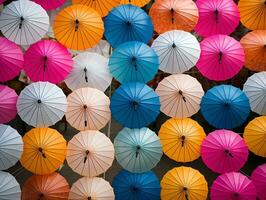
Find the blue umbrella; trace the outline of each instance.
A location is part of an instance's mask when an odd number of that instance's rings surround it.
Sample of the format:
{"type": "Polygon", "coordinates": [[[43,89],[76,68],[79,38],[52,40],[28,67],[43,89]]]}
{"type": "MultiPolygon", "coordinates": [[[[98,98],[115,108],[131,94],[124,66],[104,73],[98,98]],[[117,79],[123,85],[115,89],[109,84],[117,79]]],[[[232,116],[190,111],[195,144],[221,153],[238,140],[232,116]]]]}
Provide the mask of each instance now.
{"type": "Polygon", "coordinates": [[[110,11],[106,17],[104,22],[105,30],[105,36],[108,41],[111,45],[111,46],[115,48],[119,45],[125,42],[130,41],[140,41],[146,43],[152,38],[153,34],[153,26],[150,18],[145,11],[138,7],[129,4],[127,5],[123,5],[116,7],[110,11]]]}
{"type": "Polygon", "coordinates": [[[127,83],[120,86],[114,93],[111,98],[111,104],[110,106],[113,117],[121,124],[126,127],[131,128],[139,128],[144,127],[148,125],[155,120],[160,112],[160,103],[158,95],[154,91],[154,90],[143,83],[134,82],[132,83],[127,83]]]}
{"type": "Polygon", "coordinates": [[[154,50],[144,43],[135,41],[131,41],[122,44],[118,46],[112,54],[109,61],[109,68],[112,74],[118,81],[122,83],[129,82],[147,82],[153,79],[158,70],[159,64],[159,59],[157,55],[154,50]]]}
{"type": "Polygon", "coordinates": [[[136,173],[131,173],[127,171],[123,170],[116,175],[116,176],[113,180],[112,185],[114,189],[115,197],[116,200],[159,200],[160,198],[160,184],[158,179],[155,174],[151,171],[143,173],[138,174],[136,173]]]}
{"type": "Polygon", "coordinates": [[[214,127],[220,129],[231,129],[240,126],[247,118],[249,114],[250,110],[249,100],[244,93],[240,89],[230,85],[219,85],[221,86],[216,86],[207,91],[207,92],[202,99],[201,104],[201,112],[206,120],[214,127]]]}

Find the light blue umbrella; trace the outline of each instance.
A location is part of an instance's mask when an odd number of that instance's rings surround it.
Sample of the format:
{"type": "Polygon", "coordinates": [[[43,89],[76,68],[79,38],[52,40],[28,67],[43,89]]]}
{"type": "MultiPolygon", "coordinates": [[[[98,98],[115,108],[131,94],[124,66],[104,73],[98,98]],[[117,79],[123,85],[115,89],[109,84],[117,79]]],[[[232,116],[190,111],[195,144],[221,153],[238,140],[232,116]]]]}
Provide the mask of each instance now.
{"type": "Polygon", "coordinates": [[[117,80],[121,83],[130,82],[143,82],[145,83],[153,79],[158,70],[159,64],[159,59],[157,55],[154,50],[144,43],[140,42],[133,41],[127,42],[122,44],[118,46],[112,54],[109,61],[109,67],[110,71],[115,78],[117,80]]]}

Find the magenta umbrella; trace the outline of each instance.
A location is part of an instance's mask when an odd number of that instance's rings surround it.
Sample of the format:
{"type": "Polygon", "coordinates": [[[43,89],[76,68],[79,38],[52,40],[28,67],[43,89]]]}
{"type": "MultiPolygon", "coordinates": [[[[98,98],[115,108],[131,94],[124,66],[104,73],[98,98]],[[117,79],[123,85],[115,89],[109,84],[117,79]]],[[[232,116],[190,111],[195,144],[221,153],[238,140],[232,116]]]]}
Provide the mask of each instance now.
{"type": "Polygon", "coordinates": [[[235,30],[239,23],[240,17],[240,16],[237,5],[235,4],[233,0],[196,0],[196,4],[199,10],[199,19],[197,24],[195,28],[196,33],[204,37],[207,37],[212,35],[221,34],[229,35],[230,34],[235,30]]]}
{"type": "Polygon", "coordinates": [[[26,73],[32,81],[48,81],[55,84],[65,79],[72,69],[73,61],[71,55],[65,47],[59,43],[55,41],[49,40],[42,40],[30,46],[26,52],[24,58],[25,60],[24,65],[24,69],[26,73]]]}
{"type": "Polygon", "coordinates": [[[50,10],[55,9],[63,5],[65,1],[66,0],[32,0],[35,2],[40,5],[46,10],[50,10]]]}
{"type": "Polygon", "coordinates": [[[251,178],[256,188],[257,193],[257,197],[258,195],[259,199],[264,200],[266,199],[266,164],[265,164],[258,166],[252,173],[251,178]]]}
{"type": "Polygon", "coordinates": [[[218,177],[213,183],[210,194],[212,200],[256,200],[256,190],[254,185],[251,180],[250,180],[245,176],[240,173],[236,172],[229,172],[231,173],[226,173],[222,175],[218,176],[218,177]]]}
{"type": "Polygon", "coordinates": [[[4,3],[6,0],[0,0],[0,4],[4,3]]]}
{"type": "Polygon", "coordinates": [[[16,105],[18,96],[15,91],[7,86],[1,85],[0,86],[0,124],[7,123],[16,117],[17,112],[16,105]]]}
{"type": "Polygon", "coordinates": [[[20,72],[23,66],[24,61],[23,54],[20,48],[14,43],[3,37],[0,37],[0,82],[2,82],[10,80],[16,77],[20,72]]]}
{"type": "Polygon", "coordinates": [[[210,80],[221,81],[229,79],[236,75],[241,69],[243,67],[245,60],[244,50],[240,43],[233,38],[225,35],[214,35],[216,36],[211,36],[205,39],[200,43],[201,49],[201,53],[200,58],[196,65],[201,74],[210,80]]]}

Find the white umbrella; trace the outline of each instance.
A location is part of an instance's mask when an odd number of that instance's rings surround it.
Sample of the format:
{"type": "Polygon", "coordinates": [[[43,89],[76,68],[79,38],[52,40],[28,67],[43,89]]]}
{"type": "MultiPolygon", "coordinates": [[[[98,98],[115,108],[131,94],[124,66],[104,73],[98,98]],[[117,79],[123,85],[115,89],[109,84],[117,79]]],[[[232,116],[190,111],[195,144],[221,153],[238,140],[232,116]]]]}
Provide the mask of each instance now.
{"type": "Polygon", "coordinates": [[[25,0],[20,0],[18,1],[14,1],[6,6],[2,12],[0,18],[0,29],[5,37],[14,42],[21,45],[26,45],[34,43],[41,39],[47,32],[49,28],[49,18],[45,10],[39,5],[31,1],[25,0]]]}
{"type": "Polygon", "coordinates": [[[108,59],[100,55],[99,54],[86,52],[87,53],[81,53],[77,55],[77,56],[73,58],[74,62],[73,68],[71,72],[66,79],[65,82],[70,89],[73,90],[83,87],[90,87],[98,89],[102,91],[105,91],[111,83],[112,79],[112,77],[109,71],[108,66],[108,59]]]}
{"type": "Polygon", "coordinates": [[[22,120],[28,124],[35,127],[45,126],[49,126],[53,125],[57,122],[62,119],[67,109],[67,102],[66,97],[62,90],[54,84],[47,82],[37,82],[29,85],[21,91],[20,95],[19,95],[17,103],[17,107],[18,113],[22,120]]]}
{"type": "Polygon", "coordinates": [[[10,174],[6,172],[0,171],[0,200],[20,200],[21,198],[21,191],[20,186],[14,177],[10,174]]]}
{"type": "Polygon", "coordinates": [[[0,127],[0,170],[4,170],[9,168],[16,164],[16,163],[20,158],[22,154],[23,148],[23,142],[22,138],[16,130],[11,127],[10,126],[1,124],[0,127]]]}
{"type": "Polygon", "coordinates": [[[261,115],[266,115],[266,72],[258,72],[260,73],[256,73],[247,79],[246,83],[244,85],[243,90],[249,99],[250,104],[251,108],[252,111],[257,113],[261,115]]]}
{"type": "Polygon", "coordinates": [[[201,52],[199,43],[195,37],[191,33],[179,30],[172,30],[174,31],[169,31],[162,34],[157,37],[153,42],[152,47],[155,51],[159,57],[160,63],[159,69],[165,72],[170,73],[182,73],[188,70],[194,66],[197,62],[200,56],[200,52],[201,52]]]}

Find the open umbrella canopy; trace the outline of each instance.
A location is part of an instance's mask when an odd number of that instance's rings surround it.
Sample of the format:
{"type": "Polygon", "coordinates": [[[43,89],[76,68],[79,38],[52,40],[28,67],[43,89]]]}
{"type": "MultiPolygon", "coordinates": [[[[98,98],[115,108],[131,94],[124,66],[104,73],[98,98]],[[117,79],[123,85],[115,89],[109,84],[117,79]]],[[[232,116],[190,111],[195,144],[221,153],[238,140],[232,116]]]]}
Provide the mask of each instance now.
{"type": "Polygon", "coordinates": [[[220,85],[212,88],[206,92],[205,96],[203,96],[201,103],[201,112],[208,123],[216,128],[223,129],[230,129],[235,128],[241,125],[247,118],[249,114],[250,108],[249,101],[244,92],[243,93],[240,89],[230,85],[220,85]]]}
{"type": "Polygon", "coordinates": [[[20,200],[21,198],[21,191],[19,183],[16,181],[15,177],[14,177],[10,174],[8,172],[0,171],[0,199],[3,200],[20,200]]]}
{"type": "Polygon", "coordinates": [[[47,10],[52,10],[57,8],[61,6],[65,3],[65,0],[32,0],[36,3],[40,5],[46,10],[49,11],[47,10]]]}
{"type": "Polygon", "coordinates": [[[131,173],[125,170],[121,170],[115,177],[113,180],[112,185],[114,187],[114,191],[116,199],[117,200],[126,200],[124,199],[133,200],[159,200],[160,198],[160,184],[158,179],[155,174],[151,171],[150,171],[143,173],[131,173]]]}
{"type": "Polygon", "coordinates": [[[159,59],[157,55],[154,50],[144,43],[133,41],[129,41],[131,42],[126,42],[120,45],[115,49],[110,58],[109,63],[109,67],[110,71],[116,80],[117,80],[121,83],[130,82],[143,82],[145,83],[153,79],[158,70],[159,64],[159,59]]]}
{"type": "Polygon", "coordinates": [[[131,4],[139,7],[143,7],[144,6],[150,2],[150,0],[120,0],[120,4],[131,4]]]}
{"type": "Polygon", "coordinates": [[[252,172],[251,179],[256,188],[258,198],[264,200],[262,199],[266,199],[266,192],[265,194],[266,188],[266,163],[259,166],[252,172]]]}
{"type": "Polygon", "coordinates": [[[191,33],[179,30],[173,30],[164,33],[158,36],[153,42],[151,47],[153,48],[159,57],[160,64],[159,68],[163,71],[169,73],[182,73],[189,70],[191,68],[196,64],[200,56],[200,52],[201,52],[199,43],[195,37],[191,33]]]}

